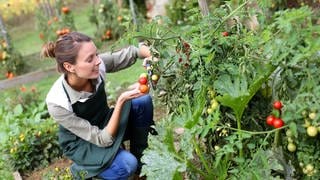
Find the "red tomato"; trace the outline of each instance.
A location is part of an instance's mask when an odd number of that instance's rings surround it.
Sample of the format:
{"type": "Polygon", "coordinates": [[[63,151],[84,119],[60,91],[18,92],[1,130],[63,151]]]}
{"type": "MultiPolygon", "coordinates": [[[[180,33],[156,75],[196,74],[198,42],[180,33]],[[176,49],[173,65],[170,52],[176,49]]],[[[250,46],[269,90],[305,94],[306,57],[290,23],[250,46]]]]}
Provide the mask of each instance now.
{"type": "Polygon", "coordinates": [[[68,14],[70,11],[71,10],[67,7],[65,6],[61,8],[61,10],[64,14],[68,14]]]}
{"type": "Polygon", "coordinates": [[[281,109],[283,106],[281,102],[282,101],[275,101],[273,104],[273,108],[278,110],[282,110],[281,109]]]}
{"type": "Polygon", "coordinates": [[[227,32],[222,32],[222,35],[225,37],[229,35],[229,33],[227,32]]]}
{"type": "Polygon", "coordinates": [[[273,126],[273,123],[276,117],[273,115],[269,115],[266,119],[266,123],[271,126],[273,126]]]}
{"type": "Polygon", "coordinates": [[[283,120],[280,118],[275,118],[273,122],[274,129],[275,128],[281,128],[284,124],[283,120]]]}
{"type": "Polygon", "coordinates": [[[147,85],[143,84],[139,86],[139,89],[141,93],[148,93],[149,91],[149,87],[147,85]]]}
{"type": "Polygon", "coordinates": [[[147,78],[145,77],[140,77],[139,79],[139,83],[142,84],[146,84],[147,82],[147,78]]]}

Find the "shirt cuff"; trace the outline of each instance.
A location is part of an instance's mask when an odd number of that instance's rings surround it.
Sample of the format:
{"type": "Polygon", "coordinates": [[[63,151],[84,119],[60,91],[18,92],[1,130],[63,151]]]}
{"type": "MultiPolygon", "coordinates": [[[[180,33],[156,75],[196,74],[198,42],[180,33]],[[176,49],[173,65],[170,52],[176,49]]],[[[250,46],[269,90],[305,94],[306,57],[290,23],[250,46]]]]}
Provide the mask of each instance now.
{"type": "Polygon", "coordinates": [[[105,144],[106,147],[111,146],[114,142],[114,137],[108,133],[106,129],[103,129],[102,135],[101,137],[103,144],[105,144]]]}

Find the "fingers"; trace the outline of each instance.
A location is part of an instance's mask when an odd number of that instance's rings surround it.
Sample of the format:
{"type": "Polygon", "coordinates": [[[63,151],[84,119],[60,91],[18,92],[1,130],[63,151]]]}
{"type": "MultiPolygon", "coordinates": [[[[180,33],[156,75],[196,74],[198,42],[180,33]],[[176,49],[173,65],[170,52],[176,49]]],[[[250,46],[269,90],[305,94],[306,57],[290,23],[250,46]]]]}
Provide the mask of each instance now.
{"type": "Polygon", "coordinates": [[[133,84],[128,87],[128,91],[129,90],[137,89],[139,86],[139,82],[138,84],[137,82],[133,84]]]}
{"type": "Polygon", "coordinates": [[[150,61],[157,62],[160,60],[158,58],[151,56],[150,57],[144,58],[142,65],[145,67],[148,65],[146,64],[150,61]]]}

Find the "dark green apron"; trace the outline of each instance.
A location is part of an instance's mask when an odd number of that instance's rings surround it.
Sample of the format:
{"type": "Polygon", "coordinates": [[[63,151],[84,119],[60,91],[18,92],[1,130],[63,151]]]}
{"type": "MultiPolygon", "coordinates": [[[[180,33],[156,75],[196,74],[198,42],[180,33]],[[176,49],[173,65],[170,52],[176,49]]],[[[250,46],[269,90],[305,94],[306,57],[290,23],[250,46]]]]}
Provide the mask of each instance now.
{"type": "MultiPolygon", "coordinates": [[[[82,139],[78,137],[71,132],[60,125],[59,130],[59,142],[65,156],[69,158],[74,162],[71,167],[71,171],[76,179],[81,179],[93,177],[99,174],[104,170],[110,165],[122,142],[124,134],[126,129],[131,103],[129,101],[124,104],[121,114],[120,122],[118,132],[113,145],[108,147],[99,147],[96,145],[82,139]]],[[[76,115],[89,121],[91,125],[98,126],[101,130],[105,127],[109,120],[112,114],[113,110],[109,108],[107,103],[107,99],[104,87],[104,83],[103,80],[98,89],[87,101],[83,102],[79,102],[79,101],[72,105],[73,111],[76,115]]],[[[69,94],[65,91],[69,99],[69,94]]]]}

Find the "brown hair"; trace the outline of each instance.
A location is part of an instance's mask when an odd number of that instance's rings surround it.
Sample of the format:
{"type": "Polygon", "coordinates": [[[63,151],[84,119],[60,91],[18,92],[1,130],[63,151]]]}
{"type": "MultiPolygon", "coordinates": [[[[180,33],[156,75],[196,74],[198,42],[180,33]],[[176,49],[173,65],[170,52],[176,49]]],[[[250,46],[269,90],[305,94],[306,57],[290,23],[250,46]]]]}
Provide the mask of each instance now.
{"type": "Polygon", "coordinates": [[[41,56],[44,57],[55,58],[55,59],[57,63],[57,67],[58,71],[62,73],[66,73],[67,72],[64,67],[62,63],[67,62],[71,64],[75,64],[78,53],[81,46],[80,42],[90,42],[92,39],[88,36],[78,32],[71,32],[69,33],[64,35],[58,38],[56,42],[49,42],[42,47],[41,56]]]}

